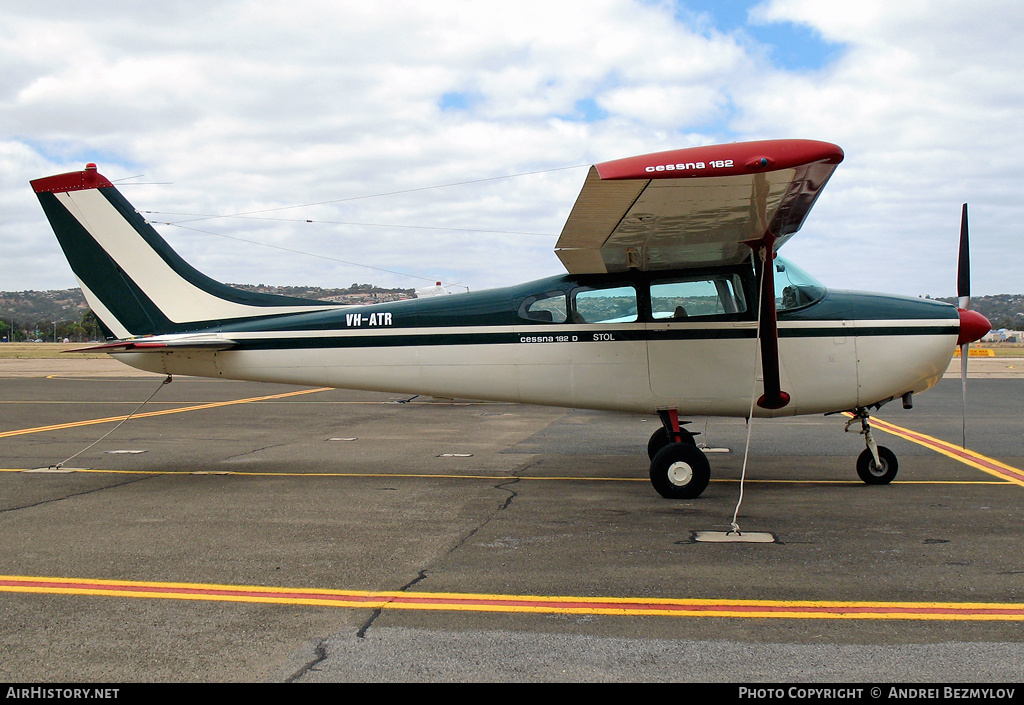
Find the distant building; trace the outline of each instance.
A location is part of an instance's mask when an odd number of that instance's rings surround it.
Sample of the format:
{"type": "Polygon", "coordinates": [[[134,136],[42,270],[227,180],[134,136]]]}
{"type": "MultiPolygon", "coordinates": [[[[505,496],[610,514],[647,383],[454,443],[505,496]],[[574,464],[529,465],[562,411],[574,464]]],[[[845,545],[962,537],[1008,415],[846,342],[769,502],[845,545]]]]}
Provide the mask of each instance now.
{"type": "Polygon", "coordinates": [[[982,338],[982,342],[997,342],[1016,343],[1024,340],[1024,332],[1002,328],[1000,329],[991,331],[982,338]]]}

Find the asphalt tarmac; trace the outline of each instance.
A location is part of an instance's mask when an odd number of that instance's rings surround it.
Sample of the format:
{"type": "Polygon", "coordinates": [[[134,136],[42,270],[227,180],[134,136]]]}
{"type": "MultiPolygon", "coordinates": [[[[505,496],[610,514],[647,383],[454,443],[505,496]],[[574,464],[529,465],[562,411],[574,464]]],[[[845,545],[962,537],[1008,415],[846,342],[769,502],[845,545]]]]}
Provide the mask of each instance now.
{"type": "MultiPolygon", "coordinates": [[[[875,433],[901,460],[897,481],[887,486],[864,486],[853,469],[864,442],[839,416],[755,421],[739,523],[742,531],[773,533],[772,544],[694,542],[694,531],[728,531],[736,505],[747,430],[743,420],[697,419],[690,425],[711,448],[712,483],[699,500],[665,501],[650,487],[645,447],[657,417],[420,398],[408,401],[396,395],[181,378],[170,383],[100,360],[57,365],[0,361],[0,678],[16,682],[399,681],[744,682],[1020,682],[1024,677],[1024,553],[1020,550],[1024,457],[1020,417],[1024,377],[1005,373],[969,380],[967,446],[992,462],[988,471],[884,430],[875,433]],[[155,391],[138,415],[89,447],[155,391]]],[[[879,419],[959,445],[962,433],[959,381],[947,378],[904,411],[897,402],[882,409],[879,419]]]]}

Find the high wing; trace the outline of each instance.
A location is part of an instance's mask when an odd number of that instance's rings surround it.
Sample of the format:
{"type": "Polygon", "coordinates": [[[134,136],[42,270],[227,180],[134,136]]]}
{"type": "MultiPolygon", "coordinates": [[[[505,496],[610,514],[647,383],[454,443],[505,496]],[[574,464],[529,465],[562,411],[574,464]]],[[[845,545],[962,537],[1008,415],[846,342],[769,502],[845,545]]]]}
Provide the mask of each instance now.
{"type": "Polygon", "coordinates": [[[837,145],[808,140],[770,140],[666,151],[593,165],[554,249],[570,274],[618,272],[630,269],[659,270],[737,264],[751,256],[745,241],[760,240],[769,232],[774,236],[776,249],[799,229],[829,177],[845,155],[837,145]]]}

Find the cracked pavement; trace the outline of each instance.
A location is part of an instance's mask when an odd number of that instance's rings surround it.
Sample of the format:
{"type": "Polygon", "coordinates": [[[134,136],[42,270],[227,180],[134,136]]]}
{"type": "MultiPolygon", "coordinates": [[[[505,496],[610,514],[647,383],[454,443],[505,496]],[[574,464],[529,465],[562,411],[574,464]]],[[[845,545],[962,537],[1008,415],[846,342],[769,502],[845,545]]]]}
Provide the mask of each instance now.
{"type": "MultiPolygon", "coordinates": [[[[0,574],[325,589],[524,595],[1022,602],[1024,565],[1015,551],[1020,486],[974,484],[861,486],[852,472],[861,439],[842,434],[843,419],[815,417],[754,426],[752,478],[808,481],[749,485],[740,518],[746,529],[775,531],[780,544],[715,546],[690,543],[690,530],[727,528],[735,502],[736,484],[715,481],[700,500],[664,501],[649,486],[644,448],[657,420],[608,413],[432,400],[401,404],[391,395],[337,390],[131,421],[74,461],[75,466],[133,474],[0,472],[0,574]]],[[[758,620],[391,609],[6,592],[0,595],[0,675],[11,681],[605,681],[869,678],[884,660],[893,679],[1020,680],[1023,660],[1019,622],[758,620]]],[[[150,393],[158,377],[5,378],[1,431],[125,414],[150,393]]],[[[977,420],[969,433],[975,448],[1021,468],[1024,448],[1011,416],[1024,384],[1018,379],[979,381],[970,397],[977,420]]],[[[106,430],[100,425],[3,438],[1,467],[11,470],[45,467],[84,448],[106,430]]],[[[162,409],[271,394],[291,387],[179,378],[151,402],[162,409]]],[[[993,478],[905,441],[884,439],[900,455],[901,479],[970,483],[993,478]]],[[[915,412],[888,417],[933,435],[959,435],[958,382],[951,380],[917,399],[915,412]]],[[[735,452],[711,457],[714,479],[737,477],[744,423],[698,420],[701,438],[735,452]]]]}

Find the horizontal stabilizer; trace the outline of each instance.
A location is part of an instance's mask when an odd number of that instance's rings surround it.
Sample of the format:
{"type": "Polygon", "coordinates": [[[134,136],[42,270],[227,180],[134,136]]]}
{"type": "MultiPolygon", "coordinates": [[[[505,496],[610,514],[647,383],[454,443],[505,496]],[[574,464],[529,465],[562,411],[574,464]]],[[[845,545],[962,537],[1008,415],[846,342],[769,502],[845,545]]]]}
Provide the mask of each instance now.
{"type": "Polygon", "coordinates": [[[186,338],[181,339],[161,340],[149,340],[143,339],[118,341],[64,351],[68,353],[99,352],[115,353],[120,352],[156,352],[173,350],[177,351],[190,350],[214,351],[231,349],[237,345],[236,341],[223,338],[186,338]]]}

